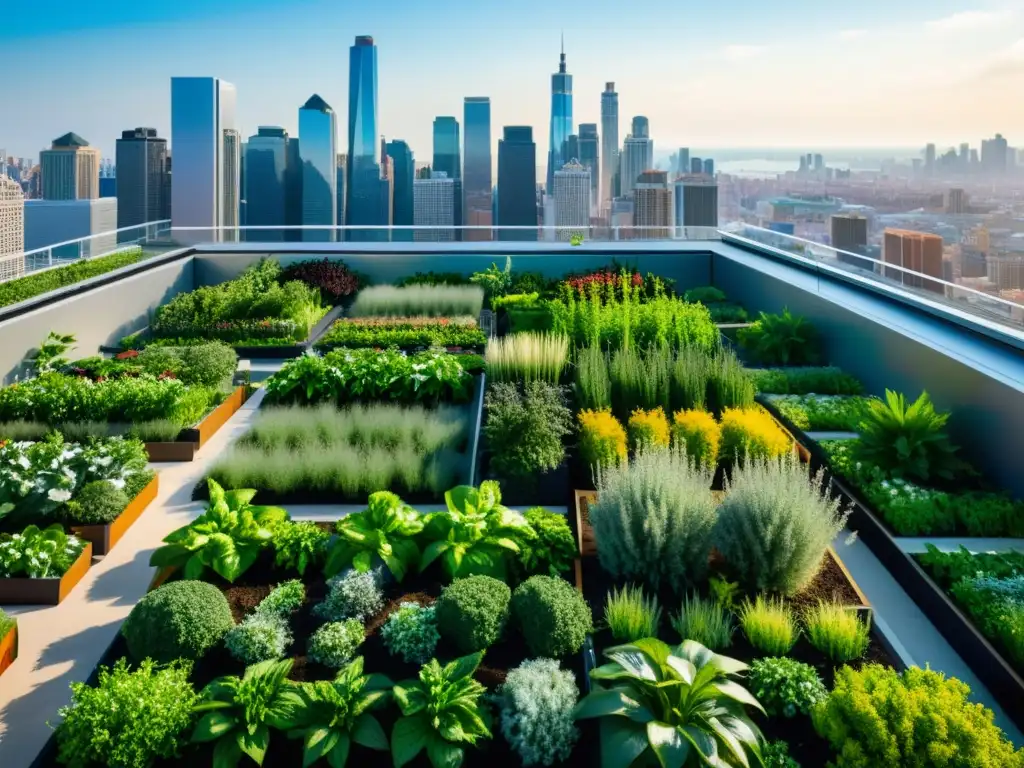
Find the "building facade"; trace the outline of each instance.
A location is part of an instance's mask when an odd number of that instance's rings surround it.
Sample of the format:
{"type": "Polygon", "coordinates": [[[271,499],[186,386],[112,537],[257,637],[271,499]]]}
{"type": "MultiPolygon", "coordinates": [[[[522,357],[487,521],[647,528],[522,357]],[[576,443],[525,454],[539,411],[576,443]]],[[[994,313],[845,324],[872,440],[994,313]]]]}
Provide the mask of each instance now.
{"type": "MultiPolygon", "coordinates": [[[[492,154],[491,109],[489,97],[466,97],[464,103],[464,153],[462,222],[464,226],[477,227],[489,227],[492,223],[492,154]]],[[[484,229],[471,229],[463,231],[463,239],[470,241],[491,240],[491,231],[484,229]]]]}
{"type": "Polygon", "coordinates": [[[99,174],[101,159],[100,150],[89,146],[86,140],[74,133],[68,133],[54,140],[50,150],[45,150],[40,153],[40,164],[42,179],[42,199],[57,200],[95,199],[100,197],[99,186],[99,174]]]}
{"type": "Polygon", "coordinates": [[[927,279],[919,275],[943,279],[943,240],[941,236],[915,231],[887,228],[883,234],[883,244],[882,261],[919,274],[911,274],[898,269],[883,268],[884,277],[909,287],[923,289],[940,294],[945,294],[945,288],[942,284],[927,279]]]}
{"type": "Polygon", "coordinates": [[[289,186],[289,138],[286,130],[280,127],[260,126],[257,134],[249,138],[245,151],[245,177],[244,198],[246,202],[246,227],[277,227],[278,229],[257,230],[246,233],[245,240],[276,242],[284,241],[288,219],[287,205],[289,186]]]}
{"type": "MultiPolygon", "coordinates": [[[[347,226],[380,226],[383,217],[381,207],[382,201],[379,146],[377,49],[371,36],[356,36],[354,45],[350,47],[349,74],[348,146],[346,222],[347,226]]],[[[353,230],[347,233],[347,239],[361,241],[387,240],[387,233],[377,230],[353,230]]]]}
{"type": "Polygon", "coordinates": [[[572,158],[566,157],[568,139],[573,132],[572,75],[567,73],[566,57],[563,40],[558,72],[551,75],[551,118],[549,134],[549,147],[546,190],[553,195],[554,187],[554,173],[572,158]]]}
{"type": "Polygon", "coordinates": [[[868,218],[854,214],[836,214],[830,218],[831,246],[842,252],[837,254],[838,261],[856,267],[872,271],[873,267],[872,262],[857,258],[854,254],[865,254],[868,242],[868,218]]]}
{"type": "Polygon", "coordinates": [[[619,167],[618,155],[619,151],[619,114],[618,95],[616,91],[614,82],[606,82],[604,91],[601,96],[601,131],[602,143],[601,158],[602,162],[599,194],[602,202],[602,210],[609,203],[616,194],[613,189],[613,179],[619,167]]]}
{"type": "Polygon", "coordinates": [[[537,229],[501,229],[505,227],[534,227],[538,224],[536,169],[536,146],[533,140],[532,128],[528,126],[506,126],[498,145],[497,216],[496,223],[500,240],[537,240],[537,229]]]}
{"type": "Polygon", "coordinates": [[[674,212],[676,232],[677,237],[686,238],[688,227],[707,227],[718,228],[718,184],[703,177],[683,177],[674,183],[674,212]]]}
{"type": "Polygon", "coordinates": [[[101,235],[83,243],[64,246],[53,250],[53,258],[70,260],[100,256],[115,251],[118,246],[116,233],[117,211],[117,198],[88,199],[56,201],[40,200],[27,200],[24,204],[24,246],[26,251],[49,247],[58,243],[101,235]]]}
{"type": "Polygon", "coordinates": [[[413,241],[414,210],[415,204],[414,196],[415,160],[413,152],[405,141],[393,140],[386,144],[385,151],[391,163],[392,189],[392,224],[395,229],[392,233],[392,241],[413,241]]]}
{"type": "MultiPolygon", "coordinates": [[[[434,119],[433,128],[433,142],[432,171],[443,173],[453,182],[456,197],[455,208],[455,227],[461,226],[462,190],[462,172],[460,127],[457,119],[453,116],[440,116],[434,119]]],[[[456,239],[460,239],[457,234],[456,239]]]]}
{"type": "MultiPolygon", "coordinates": [[[[124,131],[116,143],[116,189],[118,220],[117,229],[123,229],[169,218],[169,200],[165,197],[169,186],[169,174],[167,141],[157,135],[156,129],[141,127],[124,131]]],[[[128,232],[126,236],[137,237],[137,233],[128,232]]]]}
{"type": "Polygon", "coordinates": [[[591,182],[591,216],[599,216],[600,184],[600,177],[601,171],[598,127],[596,123],[579,124],[579,135],[578,140],[579,152],[578,161],[590,172],[591,182]]]}
{"type": "Polygon", "coordinates": [[[645,171],[653,169],[653,155],[654,147],[653,142],[647,134],[649,130],[646,118],[636,117],[633,121],[633,130],[640,130],[639,134],[631,134],[626,137],[622,150],[620,160],[620,193],[622,197],[630,196],[640,174],[645,171]]]}
{"type": "Polygon", "coordinates": [[[429,178],[414,179],[413,183],[414,197],[414,223],[416,227],[423,227],[427,229],[416,229],[414,240],[419,241],[453,241],[455,237],[454,223],[455,209],[455,186],[454,179],[449,178],[444,171],[434,171],[429,178]]]}
{"type": "Polygon", "coordinates": [[[673,190],[669,183],[667,171],[646,170],[640,173],[633,190],[634,208],[634,226],[638,239],[665,239],[671,236],[674,216],[673,205],[673,190]]]}
{"type": "Polygon", "coordinates": [[[567,241],[576,233],[585,235],[588,230],[592,201],[591,170],[578,162],[569,162],[556,172],[553,200],[554,209],[553,222],[557,239],[567,241]]]}
{"type": "Polygon", "coordinates": [[[25,271],[24,249],[24,196],[20,185],[5,174],[0,174],[0,282],[23,276],[25,271]]]}
{"type": "MultiPolygon", "coordinates": [[[[302,172],[302,226],[337,227],[337,135],[336,116],[333,109],[318,95],[314,94],[299,110],[299,150],[302,172]]],[[[334,242],[338,237],[335,229],[303,229],[303,241],[334,242]]]]}

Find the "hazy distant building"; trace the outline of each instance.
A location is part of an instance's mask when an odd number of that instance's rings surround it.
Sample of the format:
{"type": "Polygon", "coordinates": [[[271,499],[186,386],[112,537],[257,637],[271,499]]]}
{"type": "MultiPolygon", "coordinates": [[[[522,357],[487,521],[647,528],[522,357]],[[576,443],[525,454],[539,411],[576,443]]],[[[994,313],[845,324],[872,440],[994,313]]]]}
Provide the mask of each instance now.
{"type": "Polygon", "coordinates": [[[613,179],[619,169],[619,112],[618,95],[616,91],[614,82],[606,82],[604,91],[601,95],[601,177],[599,190],[602,209],[617,194],[613,188],[613,179]]]}
{"type": "Polygon", "coordinates": [[[713,177],[715,173],[715,167],[713,159],[708,158],[703,160],[703,173],[709,177],[713,177]]]}
{"type": "Polygon", "coordinates": [[[960,188],[951,188],[947,193],[945,203],[945,208],[947,214],[960,215],[968,213],[968,195],[964,189],[960,188]]]}
{"type": "Polygon", "coordinates": [[[599,195],[600,175],[601,171],[598,128],[597,124],[591,123],[579,124],[578,151],[578,162],[590,172],[591,190],[590,198],[591,204],[591,215],[599,215],[599,195]]]}
{"type": "Polygon", "coordinates": [[[117,227],[117,198],[89,199],[52,201],[48,200],[27,200],[24,204],[24,250],[30,251],[69,241],[101,235],[81,244],[74,244],[53,250],[54,259],[73,259],[99,256],[114,251],[117,247],[117,237],[114,231],[117,227]]]}
{"type": "Polygon", "coordinates": [[[703,173],[703,162],[701,158],[697,157],[692,157],[690,163],[690,173],[699,175],[699,174],[703,173]]]}
{"type": "Polygon", "coordinates": [[[450,178],[442,171],[434,171],[429,178],[413,180],[414,200],[414,223],[416,227],[414,240],[419,241],[453,241],[455,237],[454,223],[455,209],[455,180],[450,178]]]}
{"type": "MultiPolygon", "coordinates": [[[[337,202],[336,208],[337,214],[336,219],[340,227],[343,226],[346,220],[346,190],[347,168],[347,153],[338,153],[336,161],[336,170],[337,190],[336,188],[337,202]]],[[[338,240],[346,240],[343,230],[339,235],[338,240]]]]}
{"type": "Polygon", "coordinates": [[[995,138],[982,141],[981,155],[980,160],[983,171],[990,174],[997,175],[1005,174],[1008,170],[1009,156],[1007,140],[1000,134],[996,134],[995,138]]]}
{"type": "Polygon", "coordinates": [[[936,145],[932,143],[928,143],[925,148],[924,169],[927,176],[933,176],[935,172],[936,156],[936,145]]]}
{"type": "Polygon", "coordinates": [[[24,200],[21,185],[4,174],[0,174],[0,281],[7,280],[22,276],[25,270],[25,262],[22,255],[24,251],[24,200]]]}
{"type": "Polygon", "coordinates": [[[585,234],[588,230],[592,201],[591,171],[578,162],[570,162],[555,172],[553,202],[554,212],[552,225],[556,227],[556,237],[560,240],[569,240],[573,233],[585,234]]]}
{"type": "Polygon", "coordinates": [[[639,239],[665,239],[671,236],[671,228],[673,224],[673,191],[668,182],[668,174],[664,171],[646,170],[639,175],[633,188],[634,210],[634,225],[639,239]]]}
{"type": "Polygon", "coordinates": [[[674,185],[674,222],[677,237],[684,238],[688,237],[687,228],[694,227],[703,227],[718,228],[718,186],[714,181],[702,176],[680,178],[674,185]]]}
{"type": "Polygon", "coordinates": [[[415,162],[414,155],[406,142],[399,140],[392,140],[385,145],[386,155],[391,159],[392,169],[392,224],[394,228],[391,240],[408,242],[413,240],[414,210],[414,184],[415,162]]]}
{"type": "Polygon", "coordinates": [[[503,137],[498,144],[498,156],[497,203],[498,219],[495,223],[499,228],[499,240],[537,240],[537,229],[504,229],[508,227],[537,227],[536,147],[532,135],[532,128],[528,126],[505,126],[503,132],[503,137]]]}
{"type": "MultiPolygon", "coordinates": [[[[937,235],[913,231],[888,228],[884,231],[882,259],[886,264],[892,264],[914,272],[940,279],[943,277],[943,238],[937,235]]],[[[884,268],[884,276],[909,287],[918,288],[941,294],[946,293],[943,285],[897,269],[884,268]]]]}
{"type": "Polygon", "coordinates": [[[433,157],[432,168],[434,172],[446,174],[447,178],[452,181],[456,197],[454,219],[455,226],[461,226],[462,190],[461,148],[460,127],[457,119],[453,116],[440,116],[435,118],[433,125],[433,157]]]}
{"type": "Polygon", "coordinates": [[[691,172],[690,159],[690,152],[689,148],[680,148],[677,153],[677,157],[675,173],[678,175],[685,175],[691,172]]]}
{"type": "MultiPolygon", "coordinates": [[[[489,97],[466,97],[464,101],[463,125],[464,131],[464,149],[462,224],[469,227],[489,227],[493,224],[492,209],[492,152],[491,107],[489,97]]],[[[483,241],[492,239],[489,229],[471,229],[463,231],[463,239],[469,241],[483,241]]]]}
{"type": "Polygon", "coordinates": [[[42,195],[45,200],[58,200],[94,199],[100,197],[99,188],[99,171],[101,159],[100,150],[89,146],[86,140],[74,133],[68,133],[52,141],[51,150],[45,150],[40,153],[40,163],[42,178],[42,195]]]}
{"type": "Polygon", "coordinates": [[[647,118],[639,116],[633,119],[633,129],[641,131],[640,135],[632,133],[626,137],[620,158],[620,196],[629,196],[639,175],[647,170],[652,170],[654,165],[653,156],[654,147],[653,142],[648,135],[649,129],[647,118]]]}
{"type": "Polygon", "coordinates": [[[301,161],[302,187],[302,226],[307,227],[320,227],[320,229],[304,229],[302,240],[309,242],[334,242],[337,238],[337,177],[337,129],[335,112],[319,95],[313,94],[299,110],[299,152],[301,161]]]}
{"type": "Polygon", "coordinates": [[[865,255],[868,241],[868,221],[865,217],[854,214],[836,214],[831,217],[830,222],[832,247],[849,253],[837,253],[838,261],[869,271],[873,270],[872,262],[858,258],[852,254],[865,255]]]}
{"type": "Polygon", "coordinates": [[[1018,257],[994,257],[988,261],[988,278],[1000,290],[1024,290],[1024,258],[1018,257]]]}
{"type": "Polygon", "coordinates": [[[246,241],[284,242],[287,223],[287,207],[289,172],[289,157],[288,146],[290,142],[287,131],[280,127],[260,126],[256,135],[250,137],[246,144],[245,157],[245,180],[244,197],[246,201],[246,227],[273,227],[277,229],[252,230],[245,233],[246,241]]]}
{"type": "MultiPolygon", "coordinates": [[[[122,229],[169,218],[169,201],[166,197],[169,177],[167,143],[166,139],[158,137],[156,129],[142,127],[124,131],[116,143],[116,189],[118,220],[117,228],[122,229]]],[[[129,237],[138,237],[140,233],[128,232],[129,237]]]]}

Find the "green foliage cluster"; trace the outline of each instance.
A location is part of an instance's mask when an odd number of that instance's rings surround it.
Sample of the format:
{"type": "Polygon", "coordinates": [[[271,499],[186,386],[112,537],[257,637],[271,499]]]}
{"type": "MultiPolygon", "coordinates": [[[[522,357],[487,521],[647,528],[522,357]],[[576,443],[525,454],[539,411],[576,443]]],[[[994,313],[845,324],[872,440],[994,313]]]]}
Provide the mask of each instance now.
{"type": "Polygon", "coordinates": [[[257,614],[286,618],[297,612],[306,600],[306,590],[304,585],[300,580],[294,579],[278,584],[259,604],[256,609],[257,614]]]}
{"type": "Polygon", "coordinates": [[[488,376],[495,381],[523,381],[542,380],[555,384],[559,383],[564,369],[568,363],[569,341],[566,336],[546,333],[523,332],[495,339],[488,344],[486,354],[488,376]]]}
{"type": "Polygon", "coordinates": [[[863,656],[869,644],[869,625],[858,617],[856,610],[834,602],[819,601],[816,605],[807,610],[803,617],[807,637],[811,644],[834,662],[845,663],[863,656]]]}
{"type": "Polygon", "coordinates": [[[816,328],[804,317],[792,314],[787,307],[781,314],[760,313],[758,320],[748,327],[740,328],[737,334],[737,341],[754,362],[770,366],[806,366],[820,362],[822,355],[822,343],[816,328]]]}
{"type": "Polygon", "coordinates": [[[74,498],[68,501],[64,512],[65,518],[81,525],[102,525],[111,523],[124,511],[130,501],[127,495],[108,480],[98,480],[86,484],[79,490],[74,498]]]}
{"type": "Polygon", "coordinates": [[[476,326],[475,321],[471,324],[449,322],[441,317],[437,322],[427,323],[394,322],[369,324],[343,319],[337,321],[316,343],[317,348],[347,347],[352,348],[390,348],[454,347],[477,348],[487,344],[487,335],[476,326]]]}
{"type": "Polygon", "coordinates": [[[0,533],[0,578],[60,578],[80,556],[85,547],[85,542],[66,533],[61,524],[55,523],[44,528],[34,525],[27,526],[18,533],[0,533]]]}
{"type": "Polygon", "coordinates": [[[283,658],[294,640],[288,624],[281,616],[270,613],[261,613],[257,612],[247,617],[240,623],[229,629],[224,638],[225,646],[233,658],[247,665],[283,658]]]}
{"type": "Polygon", "coordinates": [[[434,285],[411,285],[400,287],[385,285],[366,288],[358,293],[350,311],[351,317],[414,317],[418,316],[443,317],[478,316],[483,305],[484,290],[476,286],[438,284],[434,285]]]}
{"type": "Polygon", "coordinates": [[[195,660],[200,658],[224,637],[235,624],[226,598],[217,587],[206,582],[185,580],[168,583],[148,593],[131,610],[121,629],[131,655],[135,659],[151,658],[160,663],[167,663],[179,658],[195,660]]]}
{"type": "Polygon", "coordinates": [[[310,659],[325,666],[339,670],[351,661],[365,638],[365,630],[363,624],[357,619],[351,618],[342,621],[325,623],[313,634],[309,641],[308,654],[310,659]]]}
{"type": "Polygon", "coordinates": [[[705,598],[694,592],[683,597],[679,612],[671,616],[672,626],[682,641],[692,640],[712,650],[718,651],[731,646],[735,628],[735,624],[729,607],[716,600],[705,598]]]}
{"type": "Polygon", "coordinates": [[[521,547],[518,558],[521,568],[526,575],[544,574],[558,576],[571,569],[574,560],[579,554],[578,547],[565,515],[549,511],[541,507],[533,507],[525,512],[525,519],[533,530],[535,536],[526,547],[521,547]]]}
{"type": "Polygon", "coordinates": [[[120,250],[116,253],[92,259],[83,260],[67,265],[17,278],[0,284],[0,308],[24,301],[46,293],[90,279],[136,263],[146,258],[142,248],[132,247],[120,250]]]}
{"type": "Polygon", "coordinates": [[[828,697],[828,691],[814,667],[791,658],[783,657],[768,657],[753,661],[748,675],[750,690],[769,715],[791,718],[798,714],[809,715],[813,708],[828,697]]]}
{"type": "Polygon", "coordinates": [[[390,653],[397,656],[410,663],[424,663],[433,656],[440,638],[437,626],[436,610],[435,606],[423,606],[413,602],[403,602],[388,617],[381,630],[381,634],[385,645],[390,653]]]}
{"type": "Polygon", "coordinates": [[[485,401],[487,415],[482,429],[491,452],[491,469],[502,478],[525,478],[555,469],[562,463],[565,457],[563,438],[571,432],[572,419],[561,387],[534,379],[521,388],[511,383],[500,383],[488,388],[485,401]]]}
{"type": "Polygon", "coordinates": [[[431,286],[436,285],[470,285],[469,278],[461,273],[455,272],[439,272],[430,271],[426,272],[418,272],[404,277],[395,282],[395,286],[400,287],[405,287],[417,285],[427,285],[431,286]]]}
{"type": "Polygon", "coordinates": [[[500,639],[508,620],[511,591],[508,584],[483,574],[455,580],[445,588],[435,605],[438,630],[441,637],[452,643],[459,652],[466,654],[485,650],[500,639]]]}
{"type": "Polygon", "coordinates": [[[531,654],[551,658],[558,658],[577,652],[582,646],[593,625],[590,608],[582,596],[574,587],[564,580],[542,575],[527,578],[513,593],[511,607],[513,619],[520,630],[531,654]]]}
{"type": "Polygon", "coordinates": [[[755,369],[751,371],[757,391],[765,394],[798,395],[818,394],[823,395],[862,395],[864,391],[863,385],[854,377],[837,367],[795,367],[755,369]]]}
{"type": "Polygon", "coordinates": [[[573,713],[579,694],[573,673],[560,667],[557,661],[550,659],[533,659],[524,662],[509,672],[499,692],[498,702],[502,734],[525,765],[551,766],[560,761],[568,760],[579,734],[574,722],[573,713]]]}
{"type": "Polygon", "coordinates": [[[356,570],[350,570],[340,576],[333,578],[329,581],[329,590],[326,598],[313,609],[315,614],[329,621],[339,621],[350,618],[355,618],[364,621],[379,612],[384,607],[384,599],[379,584],[379,577],[376,571],[361,572],[356,570]]]}
{"type": "Polygon", "coordinates": [[[309,567],[321,567],[326,557],[327,547],[330,540],[330,533],[313,522],[306,521],[298,522],[289,520],[281,523],[274,528],[273,543],[275,554],[275,567],[284,570],[294,570],[303,576],[309,567]]]}
{"type": "Polygon", "coordinates": [[[614,589],[607,594],[604,610],[604,620],[617,643],[632,642],[639,639],[657,636],[662,612],[656,596],[646,596],[641,587],[627,585],[619,589],[614,589]]]}
{"type": "Polygon", "coordinates": [[[775,656],[782,656],[788,653],[796,642],[800,633],[796,618],[789,605],[779,598],[759,595],[753,601],[745,600],[738,613],[739,622],[747,638],[754,647],[767,654],[775,656]]]}
{"type": "Polygon", "coordinates": [[[777,396],[771,399],[771,404],[797,428],[807,431],[857,431],[862,421],[867,417],[869,412],[868,399],[859,396],[805,395],[777,396]]]}

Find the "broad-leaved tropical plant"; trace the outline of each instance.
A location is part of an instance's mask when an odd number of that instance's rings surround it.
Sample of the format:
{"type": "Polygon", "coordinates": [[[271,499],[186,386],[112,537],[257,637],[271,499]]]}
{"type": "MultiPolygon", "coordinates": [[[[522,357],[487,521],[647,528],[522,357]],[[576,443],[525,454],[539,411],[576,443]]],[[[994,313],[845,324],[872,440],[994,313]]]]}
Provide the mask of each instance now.
{"type": "Polygon", "coordinates": [[[937,412],[926,390],[909,407],[904,395],[887,389],[884,401],[874,398],[867,402],[868,413],[859,425],[860,439],[855,450],[860,461],[870,465],[874,465],[899,477],[906,477],[925,482],[936,477],[948,480],[953,479],[965,468],[956,455],[957,450],[944,430],[950,414],[937,412]]]}
{"type": "Polygon", "coordinates": [[[191,737],[193,743],[216,742],[213,757],[213,768],[235,768],[245,754],[262,767],[270,739],[271,729],[286,731],[294,728],[304,705],[298,686],[287,679],[294,661],[287,659],[281,661],[266,661],[247,667],[242,677],[226,676],[213,680],[201,692],[202,701],[194,707],[194,712],[200,716],[191,737]]]}
{"type": "Polygon", "coordinates": [[[456,768],[462,764],[465,744],[475,745],[478,740],[492,738],[487,713],[480,699],[487,689],[472,678],[483,656],[483,651],[459,658],[442,667],[435,658],[421,668],[418,680],[408,680],[394,686],[393,695],[403,715],[395,724],[392,735],[392,754],[395,768],[402,768],[425,749],[433,768],[456,768]]]}
{"type": "Polygon", "coordinates": [[[324,570],[326,577],[334,576],[350,565],[360,572],[369,572],[373,566],[375,557],[379,557],[397,581],[402,581],[409,570],[416,567],[421,553],[414,537],[424,530],[424,518],[413,508],[404,502],[394,493],[382,491],[370,495],[367,508],[361,512],[347,516],[338,522],[336,528],[338,536],[329,550],[324,570]]]}
{"type": "Polygon", "coordinates": [[[756,699],[732,677],[748,669],[742,662],[716,654],[697,642],[687,641],[674,648],[652,637],[608,649],[603,654],[611,661],[591,671],[590,676],[599,685],[576,706],[575,719],[601,718],[601,768],[628,768],[635,765],[657,764],[665,768],[708,766],[735,768],[761,764],[760,750],[763,736],[744,710],[747,705],[763,711],[756,699]]]}
{"type": "Polygon", "coordinates": [[[393,683],[382,674],[363,675],[364,659],[360,656],[341,669],[333,681],[304,682],[299,689],[304,704],[297,714],[294,728],[289,733],[289,738],[303,738],[304,750],[302,768],[308,768],[321,759],[325,759],[331,768],[344,768],[353,743],[373,750],[386,751],[390,748],[387,736],[373,712],[388,701],[393,683]]]}
{"type": "Polygon", "coordinates": [[[767,365],[806,365],[816,363],[820,357],[820,340],[816,329],[805,317],[793,314],[785,307],[781,314],[769,314],[761,311],[758,319],[748,327],[739,329],[737,339],[739,343],[755,361],[767,365]]]}
{"type": "Polygon", "coordinates": [[[181,567],[185,579],[199,579],[208,567],[227,581],[233,582],[255,563],[261,549],[271,542],[275,526],[289,518],[287,512],[279,507],[255,506],[248,504],[257,492],[252,489],[226,491],[211,478],[208,482],[210,503],[205,512],[190,524],[178,529],[164,538],[165,544],[152,554],[149,565],[156,567],[181,567]]]}
{"type": "Polygon", "coordinates": [[[502,505],[499,484],[491,480],[482,482],[479,487],[459,486],[448,491],[445,495],[447,509],[430,515],[425,531],[426,538],[434,540],[424,550],[420,565],[421,572],[439,558],[446,575],[452,579],[475,575],[487,575],[501,579],[505,577],[510,556],[517,555],[536,535],[524,516],[502,505]]]}

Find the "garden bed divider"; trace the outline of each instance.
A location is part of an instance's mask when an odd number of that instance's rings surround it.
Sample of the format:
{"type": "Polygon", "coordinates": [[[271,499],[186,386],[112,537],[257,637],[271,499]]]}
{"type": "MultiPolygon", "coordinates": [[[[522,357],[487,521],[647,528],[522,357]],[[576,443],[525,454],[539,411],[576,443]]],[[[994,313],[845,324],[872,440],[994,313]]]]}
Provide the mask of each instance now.
{"type": "Polygon", "coordinates": [[[128,505],[116,519],[107,524],[72,526],[71,530],[76,536],[92,543],[94,557],[108,554],[111,550],[141,515],[158,494],[158,475],[154,475],[152,479],[143,489],[128,505]]]}
{"type": "Polygon", "coordinates": [[[10,667],[18,657],[18,627],[16,622],[14,625],[4,637],[0,639],[0,676],[10,667]]]}
{"type": "Polygon", "coordinates": [[[271,346],[233,346],[240,358],[249,359],[288,359],[300,357],[308,350],[313,348],[316,342],[333,324],[343,313],[344,308],[341,304],[332,308],[312,328],[306,340],[289,345],[271,346]]]}
{"type": "Polygon", "coordinates": [[[148,457],[151,462],[177,462],[192,461],[197,450],[203,446],[243,405],[247,397],[247,389],[244,385],[235,388],[227,398],[210,413],[195,427],[183,429],[177,441],[169,442],[145,442],[148,457]]]}
{"type": "Polygon", "coordinates": [[[93,543],[86,541],[83,550],[75,561],[60,578],[27,578],[21,577],[0,579],[0,604],[25,605],[59,605],[80,581],[91,565],[93,543]]]}

